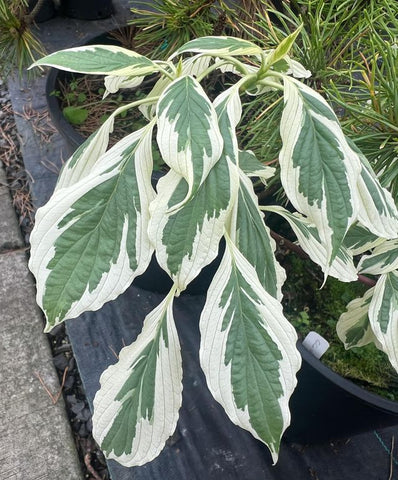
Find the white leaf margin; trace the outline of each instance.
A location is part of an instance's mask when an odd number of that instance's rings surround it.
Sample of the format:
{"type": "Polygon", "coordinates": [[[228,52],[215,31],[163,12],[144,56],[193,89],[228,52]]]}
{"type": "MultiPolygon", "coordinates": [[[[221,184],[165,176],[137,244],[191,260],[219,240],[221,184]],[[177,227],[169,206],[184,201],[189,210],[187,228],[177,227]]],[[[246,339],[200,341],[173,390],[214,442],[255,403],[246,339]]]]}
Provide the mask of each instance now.
{"type": "Polygon", "coordinates": [[[390,361],[395,370],[398,372],[398,337],[397,333],[398,329],[398,287],[396,290],[393,285],[398,286],[398,270],[381,275],[375,286],[372,300],[369,307],[369,319],[371,327],[379,343],[378,347],[387,354],[390,361]],[[388,295],[388,289],[392,289],[391,296],[388,295]],[[385,329],[381,326],[385,324],[385,329]]]}
{"type": "Polygon", "coordinates": [[[398,269],[398,238],[393,240],[387,240],[376,246],[370,255],[364,255],[360,260],[358,266],[358,270],[360,273],[364,273],[376,275],[388,273],[398,269]],[[396,257],[391,263],[386,261],[391,257],[396,257]]]}
{"type": "MultiPolygon", "coordinates": [[[[252,299],[261,315],[267,332],[283,353],[283,358],[280,364],[280,380],[285,394],[279,399],[283,420],[283,427],[281,436],[290,423],[291,417],[288,405],[289,399],[297,384],[296,374],[301,365],[301,356],[296,348],[297,334],[295,330],[284,316],[280,302],[266,292],[259,282],[254,268],[227,238],[227,247],[220,265],[208,290],[206,302],[200,318],[200,330],[201,336],[200,359],[201,367],[205,374],[208,386],[213,396],[223,407],[233,423],[247,430],[256,438],[263,442],[251,424],[247,409],[241,410],[236,407],[231,385],[231,367],[225,365],[224,360],[228,333],[229,329],[222,331],[222,325],[225,311],[228,307],[227,305],[223,310],[219,307],[222,295],[230,277],[233,263],[248,282],[256,295],[256,299],[252,299]],[[212,360],[214,350],[218,351],[217,355],[219,359],[216,365],[212,360]]],[[[278,458],[278,452],[271,445],[267,445],[270,451],[275,464],[278,458]]]]}
{"type": "Polygon", "coordinates": [[[101,376],[100,381],[101,386],[94,397],[93,436],[100,445],[111,427],[114,419],[120,408],[121,402],[113,399],[116,393],[121,389],[131,373],[133,366],[146,346],[158,335],[159,324],[166,311],[167,332],[169,344],[167,348],[161,335],[156,368],[153,418],[151,422],[141,418],[136,425],[136,433],[135,438],[131,440],[131,453],[118,456],[113,451],[108,455],[108,459],[114,459],[126,467],[142,465],[155,459],[163,449],[167,440],[173,433],[176,427],[178,419],[178,413],[182,403],[182,364],[179,340],[173,317],[173,291],[146,317],[142,331],[134,343],[123,348],[120,353],[118,362],[105,370],[101,376]]]}
{"type": "MultiPolygon", "coordinates": [[[[145,158],[152,159],[148,155],[151,151],[151,136],[145,126],[144,128],[129,135],[119,142],[103,156],[97,167],[79,181],[67,187],[55,190],[49,201],[36,211],[35,226],[30,237],[31,247],[31,256],[29,262],[29,268],[35,277],[37,290],[36,299],[37,303],[44,311],[43,304],[47,279],[51,272],[48,266],[55,254],[55,243],[65,230],[69,228],[70,224],[58,229],[58,224],[71,210],[72,205],[86,193],[97,186],[118,174],[117,164],[120,163],[123,152],[134,142],[141,139],[138,149],[143,150],[145,158]]],[[[155,195],[151,185],[143,185],[139,183],[140,193],[143,200],[143,206],[147,205],[141,217],[137,217],[137,223],[141,225],[142,232],[136,240],[138,267],[135,271],[131,270],[127,252],[127,243],[128,218],[124,218],[123,232],[120,248],[120,253],[116,263],[111,265],[108,272],[104,272],[100,282],[94,290],[90,292],[87,285],[85,294],[73,304],[63,319],[55,319],[55,323],[51,327],[66,319],[76,317],[87,310],[94,311],[100,308],[107,302],[113,300],[129,286],[135,277],[143,273],[148,266],[153,250],[148,240],[144,241],[144,237],[149,219],[149,204],[155,195]]],[[[149,179],[151,166],[146,162],[138,162],[140,175],[149,179]]],[[[45,331],[51,328],[47,325],[45,331]]]]}
{"type": "Polygon", "coordinates": [[[262,206],[262,210],[279,214],[286,219],[297,237],[299,244],[302,248],[317,265],[319,265],[324,273],[332,276],[344,282],[349,282],[357,280],[357,270],[353,262],[352,252],[343,246],[340,249],[337,255],[330,266],[328,266],[328,255],[325,245],[312,235],[312,230],[316,228],[314,224],[306,218],[297,212],[293,214],[282,207],[276,205],[274,206],[262,206]],[[304,234],[303,230],[307,233],[308,237],[304,234]]]}

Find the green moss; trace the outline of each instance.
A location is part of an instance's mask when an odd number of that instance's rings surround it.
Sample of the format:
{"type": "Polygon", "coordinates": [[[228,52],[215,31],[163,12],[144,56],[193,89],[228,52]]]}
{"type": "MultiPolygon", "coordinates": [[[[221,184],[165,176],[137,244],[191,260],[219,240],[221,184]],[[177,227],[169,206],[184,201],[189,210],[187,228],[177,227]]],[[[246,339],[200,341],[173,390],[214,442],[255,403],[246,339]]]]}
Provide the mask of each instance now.
{"type": "Polygon", "coordinates": [[[288,277],[284,287],[284,310],[287,317],[295,327],[300,338],[304,338],[311,330],[318,333],[330,343],[330,347],[321,360],[336,372],[373,392],[398,401],[398,376],[390,364],[386,355],[371,344],[364,347],[346,350],[336,334],[336,324],[340,315],[346,310],[347,303],[354,298],[362,296],[368,288],[359,282],[344,283],[329,277],[322,289],[323,274],[311,261],[299,259],[294,253],[284,257],[283,265],[287,271],[288,277]]]}

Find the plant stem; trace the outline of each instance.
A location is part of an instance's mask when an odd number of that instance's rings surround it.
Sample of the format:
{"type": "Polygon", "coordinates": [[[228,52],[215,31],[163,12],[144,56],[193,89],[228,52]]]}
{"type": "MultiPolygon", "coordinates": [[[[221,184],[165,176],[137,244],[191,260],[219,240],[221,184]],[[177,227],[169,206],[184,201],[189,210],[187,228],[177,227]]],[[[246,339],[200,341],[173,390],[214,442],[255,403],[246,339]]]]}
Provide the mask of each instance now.
{"type": "MultiPolygon", "coordinates": [[[[271,236],[277,242],[279,246],[283,246],[292,251],[296,253],[300,258],[305,259],[310,259],[309,255],[298,245],[294,243],[275,232],[271,230],[270,232],[271,236]]],[[[367,286],[372,287],[376,284],[375,280],[361,274],[358,274],[357,280],[367,286]]]]}

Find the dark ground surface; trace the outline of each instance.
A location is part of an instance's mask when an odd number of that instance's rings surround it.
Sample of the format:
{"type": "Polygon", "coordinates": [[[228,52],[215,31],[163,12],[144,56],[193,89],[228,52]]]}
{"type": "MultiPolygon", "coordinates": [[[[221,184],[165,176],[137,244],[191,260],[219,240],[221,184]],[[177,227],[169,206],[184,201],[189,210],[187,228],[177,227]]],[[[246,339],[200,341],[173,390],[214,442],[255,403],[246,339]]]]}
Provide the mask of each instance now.
{"type": "MultiPolygon", "coordinates": [[[[398,462],[395,454],[394,441],[398,428],[392,427],[318,445],[306,446],[284,442],[277,466],[273,467],[267,449],[246,432],[231,424],[220,406],[211,398],[198,364],[198,318],[204,296],[183,296],[176,301],[175,316],[181,339],[184,367],[184,383],[183,404],[177,429],[164,450],[156,460],[142,467],[127,469],[111,461],[108,466],[113,480],[148,479],[181,480],[185,479],[254,480],[260,479],[285,480],[317,479],[322,480],[348,480],[355,479],[378,480],[398,479],[398,462]]],[[[62,381],[65,372],[64,393],[69,407],[72,427],[79,439],[82,459],[91,469],[91,478],[106,478],[107,474],[103,467],[100,453],[95,449],[90,436],[90,413],[86,400],[91,404],[93,397],[99,386],[99,376],[108,365],[115,362],[117,353],[123,345],[132,341],[138,334],[144,317],[163,297],[132,286],[114,302],[106,305],[99,311],[85,314],[79,319],[68,321],[67,328],[68,336],[64,335],[61,327],[49,336],[54,348],[54,360],[62,381]],[[76,362],[79,368],[83,385],[75,373],[76,362]]],[[[61,163],[68,158],[70,151],[60,134],[54,131],[49,122],[44,91],[45,77],[25,85],[10,81],[9,87],[21,142],[22,155],[30,178],[34,207],[42,205],[50,197],[61,163]]],[[[115,24],[111,19],[99,22],[81,22],[69,19],[56,18],[40,26],[40,33],[50,51],[76,44],[98,32],[114,28],[115,24]]],[[[127,11],[127,1],[115,1],[121,24],[127,11]]],[[[334,409],[340,409],[341,405],[334,405],[334,409]]]]}

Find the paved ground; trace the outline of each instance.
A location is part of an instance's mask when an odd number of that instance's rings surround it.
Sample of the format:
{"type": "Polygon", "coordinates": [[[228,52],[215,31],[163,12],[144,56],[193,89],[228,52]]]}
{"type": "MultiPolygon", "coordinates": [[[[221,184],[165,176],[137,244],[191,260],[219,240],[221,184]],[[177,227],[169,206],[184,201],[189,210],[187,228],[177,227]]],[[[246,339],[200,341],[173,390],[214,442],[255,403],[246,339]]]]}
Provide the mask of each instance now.
{"type": "MultiPolygon", "coordinates": [[[[42,334],[44,323],[40,309],[36,306],[34,280],[28,270],[26,253],[7,185],[5,173],[0,162],[0,476],[0,480],[82,480],[83,476],[62,396],[54,403],[60,388],[60,384],[53,363],[47,335],[42,334]]],[[[9,80],[8,84],[24,160],[27,170],[34,173],[34,201],[36,208],[45,202],[57,176],[52,167],[53,161],[59,166],[71,153],[61,149],[60,134],[50,132],[51,140],[43,141],[41,118],[47,109],[45,98],[45,76],[25,85],[9,80]],[[45,158],[52,158],[51,165],[43,165],[45,158]]],[[[39,32],[48,52],[76,44],[86,37],[124,24],[128,13],[127,0],[114,0],[115,16],[107,20],[90,22],[58,18],[40,25],[39,32]]]]}
{"type": "Polygon", "coordinates": [[[4,171],[0,167],[0,392],[0,480],[77,480],[83,478],[69,424],[61,396],[55,404],[46,390],[55,397],[60,388],[58,379],[53,365],[49,344],[46,336],[42,333],[43,319],[40,311],[36,306],[33,280],[28,271],[26,255],[7,186],[4,171]]]}

